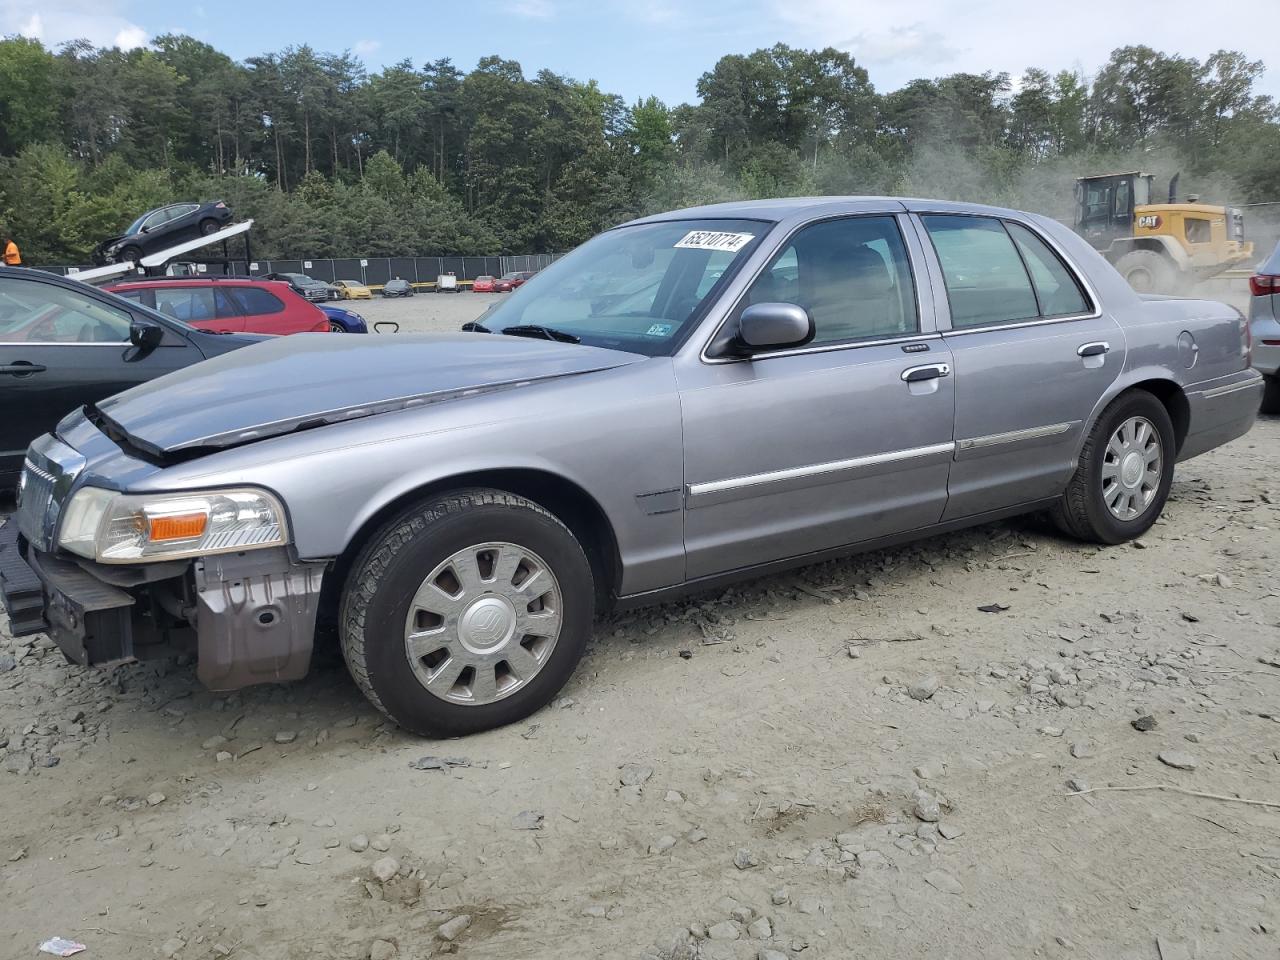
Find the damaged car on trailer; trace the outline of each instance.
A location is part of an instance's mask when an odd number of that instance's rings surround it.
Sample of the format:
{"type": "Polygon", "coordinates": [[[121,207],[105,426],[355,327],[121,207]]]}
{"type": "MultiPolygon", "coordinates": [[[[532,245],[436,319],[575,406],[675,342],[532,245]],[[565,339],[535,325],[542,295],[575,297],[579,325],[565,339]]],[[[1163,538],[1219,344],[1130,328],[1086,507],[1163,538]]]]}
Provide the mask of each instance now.
{"type": "Polygon", "coordinates": [[[821,198],[713,205],[649,217],[608,231],[567,255],[458,334],[388,338],[291,338],[262,342],[73,412],[28,450],[17,512],[0,530],[0,588],[16,634],[45,630],[78,663],[110,663],[183,647],[196,651],[200,680],[218,690],[302,677],[318,630],[333,624],[355,683],[380,710],[410,731],[456,736],[516,721],[549,702],[575,669],[600,609],[649,603],[727,581],[1032,511],[1047,510],[1070,535],[1108,545],[1143,534],[1162,511],[1176,464],[1247,433],[1262,395],[1243,316],[1223,303],[1140,296],[1085,242],[1054,220],[1017,211],[936,201],[821,198]]]}

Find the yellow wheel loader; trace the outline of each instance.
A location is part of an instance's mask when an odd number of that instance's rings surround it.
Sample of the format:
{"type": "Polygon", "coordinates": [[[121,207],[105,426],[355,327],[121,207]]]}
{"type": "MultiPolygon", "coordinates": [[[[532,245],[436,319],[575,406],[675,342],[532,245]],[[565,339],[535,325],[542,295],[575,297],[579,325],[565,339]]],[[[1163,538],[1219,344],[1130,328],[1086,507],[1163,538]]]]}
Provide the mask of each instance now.
{"type": "Polygon", "coordinates": [[[1184,202],[1176,201],[1177,173],[1170,180],[1167,203],[1152,203],[1153,175],[1136,172],[1077,178],[1075,229],[1109,260],[1139,293],[1175,293],[1189,289],[1196,281],[1216,275],[1253,258],[1253,243],[1244,240],[1243,215],[1238,208],[1201,203],[1196,195],[1188,196],[1184,202]]]}

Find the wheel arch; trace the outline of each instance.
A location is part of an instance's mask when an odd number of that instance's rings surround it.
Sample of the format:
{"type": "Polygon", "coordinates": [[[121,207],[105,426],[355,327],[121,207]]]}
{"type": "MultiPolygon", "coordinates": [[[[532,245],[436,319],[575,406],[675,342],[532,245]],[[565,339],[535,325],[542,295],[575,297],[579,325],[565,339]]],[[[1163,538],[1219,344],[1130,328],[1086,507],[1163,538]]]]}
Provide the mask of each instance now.
{"type": "Polygon", "coordinates": [[[1189,432],[1191,414],[1189,401],[1183,387],[1166,371],[1158,369],[1140,369],[1113,384],[1112,389],[1100,399],[1081,434],[1072,465],[1073,472],[1078,463],[1081,449],[1103,412],[1117,399],[1124,394],[1138,390],[1150,393],[1164,406],[1170,417],[1174,428],[1176,448],[1175,454],[1180,451],[1189,432]]]}
{"type": "Polygon", "coordinates": [[[347,572],[363,547],[380,527],[416,502],[446,491],[468,488],[490,488],[522,496],[549,511],[570,529],[585,551],[595,579],[597,610],[607,609],[621,580],[622,568],[620,551],[612,522],[597,500],[576,482],[549,470],[523,467],[514,468],[478,469],[437,478],[402,492],[380,506],[364,519],[334,562],[333,572],[326,579],[327,594],[321,602],[325,610],[336,610],[347,572]]]}

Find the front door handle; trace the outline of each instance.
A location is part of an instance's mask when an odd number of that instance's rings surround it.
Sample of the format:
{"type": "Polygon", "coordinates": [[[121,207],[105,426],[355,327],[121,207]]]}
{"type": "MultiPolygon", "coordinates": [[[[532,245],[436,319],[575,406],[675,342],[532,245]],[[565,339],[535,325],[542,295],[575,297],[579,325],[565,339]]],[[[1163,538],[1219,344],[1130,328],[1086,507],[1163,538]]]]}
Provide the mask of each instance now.
{"type": "Polygon", "coordinates": [[[44,372],[47,368],[43,365],[22,361],[18,361],[12,364],[0,365],[0,374],[7,374],[17,376],[28,376],[35,373],[44,372]]]}
{"type": "Polygon", "coordinates": [[[1078,356],[1084,358],[1104,355],[1110,351],[1110,344],[1105,341],[1099,341],[1083,344],[1077,350],[1078,356]]]}
{"type": "Polygon", "coordinates": [[[908,368],[902,372],[901,378],[904,382],[911,383],[935,379],[948,376],[950,372],[949,364],[937,363],[908,368]]]}

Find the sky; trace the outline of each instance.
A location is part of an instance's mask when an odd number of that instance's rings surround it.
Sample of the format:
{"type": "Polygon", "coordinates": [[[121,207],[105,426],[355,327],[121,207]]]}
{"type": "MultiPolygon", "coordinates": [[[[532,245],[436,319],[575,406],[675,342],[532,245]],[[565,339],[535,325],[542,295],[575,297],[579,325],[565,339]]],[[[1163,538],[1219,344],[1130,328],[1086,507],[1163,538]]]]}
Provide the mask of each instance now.
{"type": "Polygon", "coordinates": [[[689,0],[499,0],[464,3],[435,0],[365,0],[360,4],[289,0],[174,3],[170,0],[1,0],[0,34],[23,33],[51,46],[83,36],[98,45],[138,46],[165,32],[189,33],[238,59],[305,43],[323,51],[353,50],[372,70],[408,58],[416,65],[446,56],[466,71],[482,56],[497,54],[521,62],[528,77],[544,68],[581,80],[596,79],[603,90],[631,101],[654,94],[670,105],[696,100],[697,78],[725,54],[744,53],[779,42],[805,48],[836,47],[852,54],[868,71],[878,91],[894,90],[912,79],[961,72],[1006,71],[1016,77],[1028,66],[1093,74],[1115,47],[1144,43],[1166,52],[1203,58],[1219,48],[1240,50],[1269,67],[1257,91],[1280,98],[1280,58],[1275,41],[1280,30],[1280,0],[1239,0],[1221,5],[1174,0],[1158,3],[1117,3],[1112,0],[1072,0],[1070,4],[1027,0],[689,0]],[[1049,11],[1057,5],[1068,12],[1055,18],[1049,11]]]}

